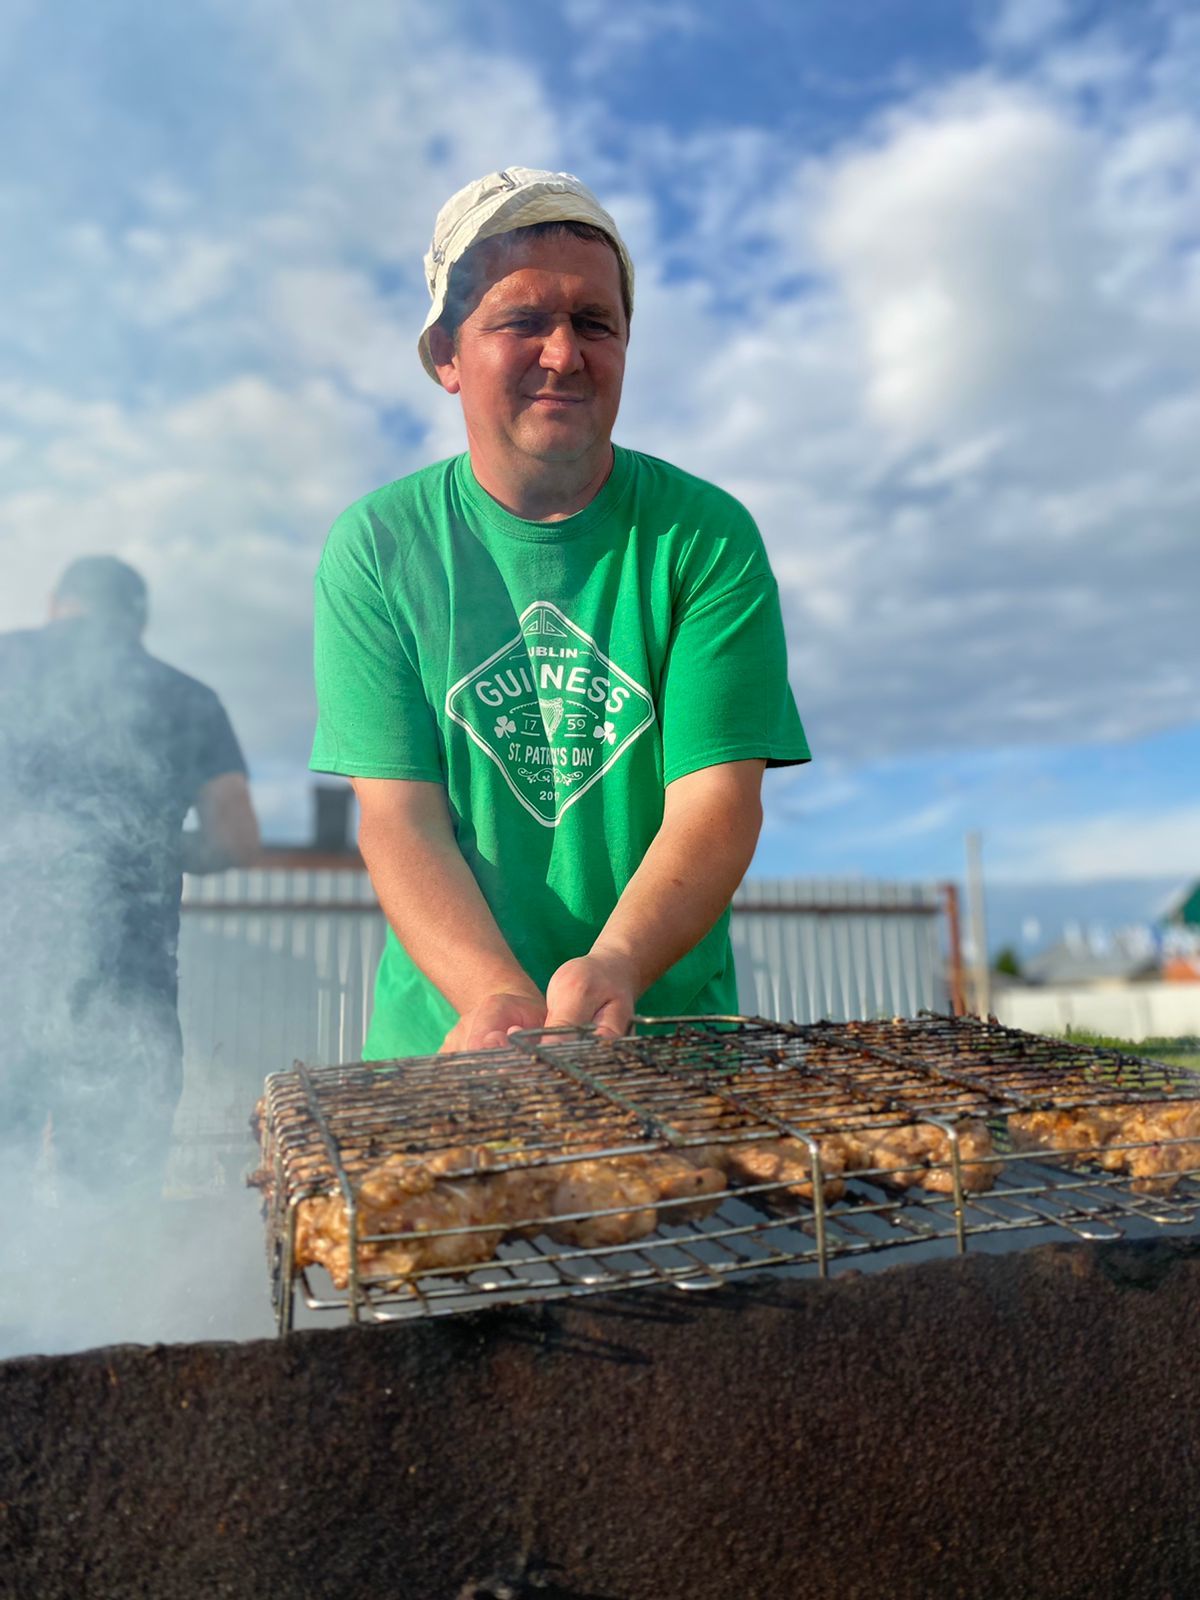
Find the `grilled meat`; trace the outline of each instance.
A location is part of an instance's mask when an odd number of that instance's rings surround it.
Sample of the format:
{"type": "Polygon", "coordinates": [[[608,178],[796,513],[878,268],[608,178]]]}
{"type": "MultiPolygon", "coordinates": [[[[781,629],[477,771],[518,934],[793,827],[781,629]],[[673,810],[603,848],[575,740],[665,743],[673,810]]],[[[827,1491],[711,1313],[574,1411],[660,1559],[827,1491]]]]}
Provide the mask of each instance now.
{"type": "Polygon", "coordinates": [[[698,1165],[673,1153],[580,1161],[559,1169],[562,1175],[551,1197],[550,1212],[558,1217],[577,1212],[610,1211],[612,1215],[588,1217],[552,1224],[547,1231],[555,1241],[584,1248],[623,1245],[654,1231],[660,1223],[696,1220],[714,1210],[726,1185],[722,1172],[710,1165],[698,1165]],[[687,1200],[688,1204],[662,1204],[687,1200]]]}
{"type": "Polygon", "coordinates": [[[1200,1116],[1200,1101],[1166,1101],[1064,1108],[1012,1115],[1008,1127],[1015,1150],[1042,1151],[1069,1159],[1071,1165],[1092,1162],[1109,1172],[1130,1174],[1133,1192],[1163,1195],[1171,1193],[1183,1175],[1200,1176],[1200,1141],[1200,1116]]]}
{"type": "Polygon", "coordinates": [[[1056,1109],[1011,1115],[1008,1120],[1008,1130],[1013,1149],[1019,1152],[1047,1151],[1072,1158],[1067,1164],[1098,1158],[1120,1125],[1122,1108],[1113,1105],[1074,1109],[1056,1109]]]}
{"type": "MultiPolygon", "coordinates": [[[[395,1155],[368,1172],[359,1185],[357,1226],[359,1271],[365,1277],[405,1278],[435,1268],[466,1268],[491,1259],[502,1237],[507,1210],[513,1199],[504,1174],[487,1175],[495,1159],[487,1148],[452,1147],[427,1158],[395,1155]],[[412,1232],[423,1237],[403,1240],[375,1240],[369,1236],[412,1232]],[[466,1168],[484,1175],[456,1180],[443,1176],[466,1168]],[[485,1231],[464,1233],[438,1231],[478,1227],[485,1231]]],[[[295,1249],[296,1265],[319,1264],[326,1267],[338,1288],[345,1288],[349,1277],[350,1251],[349,1222],[341,1194],[303,1200],[298,1207],[295,1249]]]]}
{"type": "MultiPolygon", "coordinates": [[[[756,1198],[769,1204],[782,1202],[786,1196],[811,1201],[813,1197],[812,1162],[808,1146],[801,1140],[789,1136],[772,1139],[704,1146],[687,1153],[691,1159],[721,1171],[737,1183],[748,1186],[779,1185],[776,1190],[763,1190],[756,1198]]],[[[819,1147],[823,1178],[823,1197],[830,1203],[842,1197],[845,1187],[839,1176],[846,1164],[845,1144],[838,1136],[820,1138],[819,1147]]]]}
{"type": "Polygon", "coordinates": [[[552,1196],[550,1210],[554,1215],[565,1216],[577,1212],[599,1211],[621,1207],[612,1214],[570,1220],[551,1225],[547,1231],[556,1242],[587,1248],[627,1244],[652,1232],[658,1221],[655,1189],[645,1176],[625,1162],[601,1159],[577,1163],[566,1169],[552,1196]]]}
{"type": "MultiPolygon", "coordinates": [[[[852,1172],[871,1172],[874,1180],[899,1189],[918,1186],[934,1193],[954,1193],[950,1135],[941,1127],[924,1122],[848,1130],[842,1135],[847,1149],[847,1168],[852,1172]]],[[[993,1154],[993,1143],[985,1124],[976,1120],[966,1120],[956,1124],[963,1190],[983,1193],[995,1184],[997,1166],[986,1159],[993,1154]]]]}
{"type": "MultiPolygon", "coordinates": [[[[660,1221],[693,1220],[715,1208],[726,1181],[721,1173],[669,1154],[590,1159],[564,1165],[519,1167],[495,1173],[496,1154],[488,1148],[454,1147],[425,1157],[393,1156],[367,1172],[357,1189],[359,1271],[364,1278],[405,1279],[433,1269],[467,1269],[492,1259],[502,1239],[512,1233],[548,1231],[557,1242],[589,1248],[626,1244],[655,1230],[660,1221]],[[608,1210],[614,1214],[546,1224],[537,1219],[608,1210]],[[422,1237],[402,1240],[372,1238],[396,1233],[420,1233],[422,1237]],[[449,1177],[468,1169],[477,1176],[449,1177]],[[446,1232],[468,1227],[476,1232],[446,1232]]],[[[298,1206],[295,1263],[324,1265],[339,1289],[349,1282],[350,1242],[346,1207],[340,1194],[303,1199],[298,1206]]]]}

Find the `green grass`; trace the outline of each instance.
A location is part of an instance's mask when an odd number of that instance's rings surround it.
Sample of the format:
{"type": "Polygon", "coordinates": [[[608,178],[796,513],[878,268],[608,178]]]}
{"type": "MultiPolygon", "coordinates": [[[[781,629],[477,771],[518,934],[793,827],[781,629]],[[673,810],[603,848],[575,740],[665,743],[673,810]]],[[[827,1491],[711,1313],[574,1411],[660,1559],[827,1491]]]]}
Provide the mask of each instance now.
{"type": "Polygon", "coordinates": [[[1173,1038],[1151,1038],[1135,1041],[1088,1031],[1068,1028],[1065,1037],[1069,1042],[1120,1051],[1124,1053],[1170,1064],[1200,1068],[1200,1039],[1195,1037],[1173,1038]]]}

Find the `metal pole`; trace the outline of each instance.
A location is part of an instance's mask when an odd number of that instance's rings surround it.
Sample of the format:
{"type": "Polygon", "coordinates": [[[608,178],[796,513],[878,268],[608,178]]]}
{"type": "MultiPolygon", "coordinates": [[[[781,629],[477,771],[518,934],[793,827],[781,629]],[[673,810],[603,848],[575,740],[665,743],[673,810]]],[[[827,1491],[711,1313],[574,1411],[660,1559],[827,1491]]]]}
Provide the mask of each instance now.
{"type": "Polygon", "coordinates": [[[958,886],[951,882],[941,885],[947,921],[948,943],[948,972],[951,1009],[954,1016],[963,1016],[967,1010],[960,925],[958,886]]]}
{"type": "Polygon", "coordinates": [[[981,833],[972,830],[966,837],[967,872],[966,877],[966,890],[972,947],[972,997],[976,1014],[985,1020],[989,1015],[991,999],[984,898],[981,833]]]}

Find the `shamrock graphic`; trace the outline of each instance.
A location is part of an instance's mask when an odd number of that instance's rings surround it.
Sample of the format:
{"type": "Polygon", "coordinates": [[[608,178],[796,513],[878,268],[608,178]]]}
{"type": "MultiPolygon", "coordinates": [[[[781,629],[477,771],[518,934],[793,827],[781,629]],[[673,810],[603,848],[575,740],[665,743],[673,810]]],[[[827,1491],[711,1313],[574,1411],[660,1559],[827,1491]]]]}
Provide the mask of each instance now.
{"type": "Polygon", "coordinates": [[[602,739],[608,744],[614,744],[616,735],[615,725],[610,721],[606,721],[602,724],[597,724],[593,730],[593,736],[598,739],[602,739]]]}
{"type": "Polygon", "coordinates": [[[494,731],[497,739],[516,733],[516,723],[509,717],[502,715],[496,721],[494,731]]]}

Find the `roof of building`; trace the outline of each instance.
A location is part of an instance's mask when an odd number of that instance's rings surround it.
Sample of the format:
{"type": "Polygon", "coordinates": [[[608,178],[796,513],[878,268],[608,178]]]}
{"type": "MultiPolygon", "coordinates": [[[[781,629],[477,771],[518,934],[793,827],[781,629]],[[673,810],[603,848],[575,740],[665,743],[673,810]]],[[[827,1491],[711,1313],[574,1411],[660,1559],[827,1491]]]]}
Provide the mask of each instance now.
{"type": "Polygon", "coordinates": [[[1175,925],[1200,926],[1200,880],[1192,880],[1175,894],[1164,908],[1162,921],[1175,925]]]}

